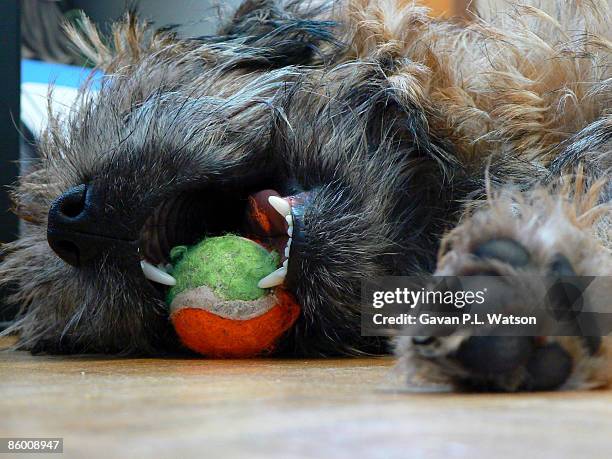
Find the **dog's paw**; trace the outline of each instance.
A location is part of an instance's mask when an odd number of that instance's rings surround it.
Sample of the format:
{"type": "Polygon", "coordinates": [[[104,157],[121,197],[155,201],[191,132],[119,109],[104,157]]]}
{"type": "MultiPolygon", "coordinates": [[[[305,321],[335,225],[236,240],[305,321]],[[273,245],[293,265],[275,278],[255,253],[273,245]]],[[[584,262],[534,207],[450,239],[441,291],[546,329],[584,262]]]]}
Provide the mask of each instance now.
{"type": "MultiPolygon", "coordinates": [[[[476,212],[450,233],[442,243],[436,276],[496,276],[512,285],[530,282],[535,285],[542,279],[588,276],[598,276],[597,286],[582,293],[599,300],[612,297],[612,254],[595,235],[596,217],[610,211],[606,206],[596,206],[593,200],[586,209],[579,196],[548,193],[542,189],[528,196],[508,194],[489,201],[487,207],[476,212]]],[[[515,336],[497,335],[493,328],[484,337],[465,328],[455,330],[447,336],[406,336],[398,339],[396,349],[404,368],[410,371],[411,380],[418,384],[444,381],[457,387],[475,390],[528,391],[603,386],[610,380],[610,339],[578,332],[571,336],[540,335],[536,336],[515,336]]],[[[521,312],[530,306],[530,289],[512,292],[512,301],[493,302],[486,307],[503,308],[507,312],[521,312]]],[[[572,310],[571,299],[561,294],[556,300],[555,311],[572,310]]],[[[559,318],[543,312],[543,316],[553,324],[559,318]]],[[[606,335],[608,324],[600,323],[602,332],[606,335]]],[[[611,305],[603,313],[612,313],[611,305]]]]}

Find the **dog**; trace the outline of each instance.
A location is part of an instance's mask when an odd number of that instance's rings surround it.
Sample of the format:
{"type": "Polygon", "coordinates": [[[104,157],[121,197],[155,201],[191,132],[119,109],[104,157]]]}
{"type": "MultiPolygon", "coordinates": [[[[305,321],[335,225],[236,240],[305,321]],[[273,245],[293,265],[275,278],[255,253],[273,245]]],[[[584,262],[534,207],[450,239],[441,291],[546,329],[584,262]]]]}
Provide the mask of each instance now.
{"type": "MultiPolygon", "coordinates": [[[[15,211],[25,224],[21,238],[4,246],[0,282],[15,289],[11,299],[22,307],[17,320],[6,333],[18,333],[18,348],[37,353],[102,353],[144,355],[183,352],[168,320],[164,286],[152,281],[174,245],[195,243],[205,235],[245,232],[244,212],[248,197],[265,189],[289,205],[294,224],[286,264],[265,285],[285,284],[302,306],[302,316],[277,349],[278,355],[307,356],[370,355],[395,351],[407,374],[425,381],[443,380],[457,388],[509,391],[591,387],[607,384],[608,339],[573,337],[400,337],[393,346],[386,338],[360,336],[360,284],[362,279],[416,274],[463,275],[470,273],[612,276],[609,230],[612,115],[609,111],[611,99],[609,5],[604,1],[515,6],[510,12],[467,22],[431,19],[426,8],[407,0],[352,0],[329,2],[246,0],[214,36],[185,39],[168,30],[155,31],[130,13],[114,26],[111,38],[102,36],[86,18],[68,31],[81,52],[105,73],[97,96],[89,98],[87,86],[67,119],[52,118],[39,144],[41,158],[14,188],[15,211]]],[[[290,241],[287,234],[277,242],[284,247],[290,241]]]]}

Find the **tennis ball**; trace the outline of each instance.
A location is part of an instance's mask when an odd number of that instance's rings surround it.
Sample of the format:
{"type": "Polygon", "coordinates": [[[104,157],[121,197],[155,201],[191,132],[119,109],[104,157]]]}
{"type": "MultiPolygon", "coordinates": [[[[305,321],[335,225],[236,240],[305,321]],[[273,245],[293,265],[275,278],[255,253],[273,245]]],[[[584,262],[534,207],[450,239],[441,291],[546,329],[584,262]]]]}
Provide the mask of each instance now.
{"type": "Polygon", "coordinates": [[[167,300],[170,306],[170,318],[179,337],[186,347],[205,356],[223,358],[244,358],[272,352],[279,338],[296,322],[301,310],[290,293],[279,287],[272,289],[262,289],[257,286],[258,281],[277,269],[280,261],[279,255],[246,238],[234,235],[207,238],[193,247],[176,247],[170,252],[174,266],[171,272],[177,284],[169,290],[167,300]]]}
{"type": "Polygon", "coordinates": [[[208,238],[190,248],[183,246],[176,247],[172,250],[170,255],[174,265],[172,274],[176,281],[176,285],[171,288],[168,294],[168,302],[171,303],[175,296],[183,291],[206,285],[219,297],[226,300],[254,300],[266,294],[266,290],[257,286],[259,280],[276,270],[280,257],[276,252],[270,252],[260,245],[253,241],[236,235],[229,234],[224,236],[208,238]]]}

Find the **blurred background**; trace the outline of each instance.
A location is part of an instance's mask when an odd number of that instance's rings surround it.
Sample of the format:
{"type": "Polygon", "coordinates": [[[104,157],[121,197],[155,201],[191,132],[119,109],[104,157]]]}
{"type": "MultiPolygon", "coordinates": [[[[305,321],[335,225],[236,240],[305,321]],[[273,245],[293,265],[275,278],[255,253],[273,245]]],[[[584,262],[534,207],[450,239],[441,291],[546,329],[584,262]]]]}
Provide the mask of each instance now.
{"type": "MultiPolygon", "coordinates": [[[[27,170],[29,161],[37,155],[36,149],[37,139],[47,123],[47,96],[51,83],[54,87],[51,109],[56,112],[67,111],[76,96],[78,87],[91,73],[88,63],[74,51],[63,32],[62,25],[65,21],[76,22],[82,10],[104,31],[129,8],[136,9],[141,16],[153,22],[156,27],[176,26],[178,33],[189,38],[215,33],[219,17],[226,17],[242,0],[143,0],[139,2],[120,0],[0,0],[0,243],[14,240],[20,231],[17,219],[10,211],[9,185],[14,184],[19,173],[27,170]]],[[[431,7],[436,16],[468,17],[467,10],[473,7],[473,0],[425,0],[421,2],[431,7]]],[[[0,305],[0,331],[15,314],[15,307],[0,305]]],[[[0,301],[7,296],[7,291],[0,291],[0,301]]]]}

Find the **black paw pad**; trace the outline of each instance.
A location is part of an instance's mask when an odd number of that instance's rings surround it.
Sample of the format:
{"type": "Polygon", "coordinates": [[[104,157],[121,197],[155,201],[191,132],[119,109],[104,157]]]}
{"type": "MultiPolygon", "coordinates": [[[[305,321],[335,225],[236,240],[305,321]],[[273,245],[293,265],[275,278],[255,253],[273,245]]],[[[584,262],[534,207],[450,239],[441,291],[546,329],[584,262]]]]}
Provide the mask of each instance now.
{"type": "Polygon", "coordinates": [[[510,372],[526,364],[532,354],[534,347],[533,339],[529,337],[489,336],[474,336],[463,342],[454,356],[457,361],[466,369],[473,372],[478,375],[496,375],[510,372]]]}
{"type": "Polygon", "coordinates": [[[494,239],[484,243],[479,246],[473,251],[474,255],[484,259],[495,259],[503,262],[509,264],[514,267],[521,267],[525,266],[529,263],[530,259],[529,253],[527,251],[521,244],[511,239],[507,239],[494,239]]]}
{"type": "Polygon", "coordinates": [[[552,343],[537,349],[529,360],[526,367],[528,375],[525,385],[527,390],[553,390],[558,388],[567,380],[571,373],[573,365],[570,355],[557,343],[552,343]]]}

